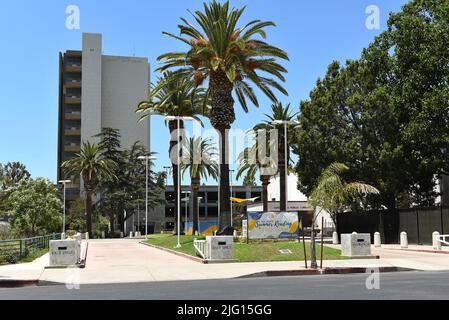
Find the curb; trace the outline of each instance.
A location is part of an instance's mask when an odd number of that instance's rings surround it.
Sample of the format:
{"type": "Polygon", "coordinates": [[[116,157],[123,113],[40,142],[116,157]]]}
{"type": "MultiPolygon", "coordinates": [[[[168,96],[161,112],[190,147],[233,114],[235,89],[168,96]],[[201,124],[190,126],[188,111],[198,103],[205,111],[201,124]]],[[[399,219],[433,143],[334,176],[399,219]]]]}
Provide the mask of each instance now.
{"type": "Polygon", "coordinates": [[[159,246],[151,244],[142,241],[138,243],[154,248],[170,253],[189,259],[200,263],[206,264],[209,262],[206,260],[201,259],[203,258],[196,257],[180,252],[174,250],[159,246]]]}
{"type": "Polygon", "coordinates": [[[370,272],[370,274],[373,269],[377,269],[380,273],[390,272],[409,271],[418,271],[414,269],[395,267],[378,267],[380,268],[372,267],[337,267],[333,268],[331,267],[321,269],[315,269],[293,270],[272,270],[260,272],[252,274],[244,275],[236,278],[246,278],[267,277],[290,276],[322,275],[337,274],[349,274],[366,273],[370,272]]]}
{"type": "Polygon", "coordinates": [[[37,286],[39,285],[39,281],[38,279],[28,280],[8,279],[0,279],[0,288],[7,288],[20,287],[33,286],[37,286]]]}
{"type": "Polygon", "coordinates": [[[418,249],[397,249],[395,250],[409,251],[416,252],[427,253],[444,254],[449,254],[449,251],[430,250],[418,249]]]}

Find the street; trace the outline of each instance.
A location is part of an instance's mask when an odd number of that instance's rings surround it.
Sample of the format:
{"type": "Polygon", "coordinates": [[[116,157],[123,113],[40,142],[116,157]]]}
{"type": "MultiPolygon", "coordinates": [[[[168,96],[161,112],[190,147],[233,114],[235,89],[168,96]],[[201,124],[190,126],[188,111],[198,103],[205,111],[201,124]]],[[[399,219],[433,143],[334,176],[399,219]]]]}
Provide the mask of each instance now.
{"type": "Polygon", "coordinates": [[[69,289],[64,285],[51,285],[35,287],[11,288],[0,288],[0,299],[26,299],[45,299],[68,300],[79,299],[94,300],[98,299],[137,300],[142,299],[185,300],[252,300],[267,299],[272,300],[283,299],[287,300],[296,299],[302,300],[313,299],[333,300],[384,299],[428,299],[433,300],[449,298],[449,271],[409,271],[407,272],[383,273],[379,275],[379,289],[367,289],[366,281],[370,274],[360,274],[282,277],[247,278],[216,280],[174,281],[168,282],[105,284],[82,284],[79,289],[69,289]]]}

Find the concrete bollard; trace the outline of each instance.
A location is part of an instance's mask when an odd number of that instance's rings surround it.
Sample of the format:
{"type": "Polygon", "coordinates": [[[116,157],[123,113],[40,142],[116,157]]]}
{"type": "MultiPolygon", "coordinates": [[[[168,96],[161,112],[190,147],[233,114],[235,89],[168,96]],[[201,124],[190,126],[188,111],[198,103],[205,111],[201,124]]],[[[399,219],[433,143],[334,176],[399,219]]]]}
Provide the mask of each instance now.
{"type": "Polygon", "coordinates": [[[432,233],[432,241],[433,249],[436,250],[441,250],[442,248],[441,242],[438,241],[440,234],[438,231],[436,231],[432,233]]]}
{"type": "Polygon", "coordinates": [[[65,240],[66,238],[66,234],[65,233],[61,233],[61,240],[65,240]]]}
{"type": "Polygon", "coordinates": [[[85,240],[89,240],[89,232],[86,232],[85,235],[85,240]]]}
{"type": "Polygon", "coordinates": [[[354,231],[352,234],[354,234],[354,235],[358,233],[354,231]]]}
{"type": "Polygon", "coordinates": [[[381,239],[380,234],[379,232],[375,232],[374,235],[374,247],[381,247],[381,239]]]}
{"type": "Polygon", "coordinates": [[[129,236],[131,238],[133,238],[133,233],[134,232],[130,231],[129,236]]]}
{"type": "Polygon", "coordinates": [[[401,232],[400,237],[400,244],[401,248],[408,248],[408,244],[407,233],[405,232],[401,232]]]}
{"type": "Polygon", "coordinates": [[[123,232],[120,232],[120,238],[123,238],[124,236],[123,232]]]}
{"type": "Polygon", "coordinates": [[[339,243],[338,233],[337,232],[333,232],[332,240],[333,238],[332,242],[334,245],[338,245],[339,243]]]}
{"type": "Polygon", "coordinates": [[[101,234],[101,238],[104,239],[105,239],[105,231],[102,231],[101,234]]]}

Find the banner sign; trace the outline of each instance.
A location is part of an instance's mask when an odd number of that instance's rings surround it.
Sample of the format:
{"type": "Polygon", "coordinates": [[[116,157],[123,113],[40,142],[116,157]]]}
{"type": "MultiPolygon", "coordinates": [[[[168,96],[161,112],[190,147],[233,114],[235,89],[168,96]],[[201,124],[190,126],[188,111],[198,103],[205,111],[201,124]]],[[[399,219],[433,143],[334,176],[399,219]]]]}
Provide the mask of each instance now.
{"type": "Polygon", "coordinates": [[[261,213],[257,212],[248,213],[248,239],[254,240],[255,239],[269,239],[292,238],[297,238],[299,235],[299,220],[297,212],[265,212],[261,213]]]}

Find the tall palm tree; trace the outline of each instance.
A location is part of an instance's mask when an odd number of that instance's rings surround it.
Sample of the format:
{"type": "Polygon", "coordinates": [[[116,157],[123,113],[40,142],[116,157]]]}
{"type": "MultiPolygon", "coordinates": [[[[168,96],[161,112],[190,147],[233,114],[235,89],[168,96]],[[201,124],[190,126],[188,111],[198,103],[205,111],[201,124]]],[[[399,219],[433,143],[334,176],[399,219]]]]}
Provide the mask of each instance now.
{"type": "Polygon", "coordinates": [[[185,141],[182,162],[182,174],[188,171],[191,179],[191,183],[193,207],[193,235],[198,229],[198,194],[200,187],[202,178],[204,179],[209,177],[209,176],[217,180],[218,176],[218,165],[217,161],[213,159],[216,155],[216,150],[211,140],[209,139],[204,139],[200,137],[192,137],[185,141]]]}
{"type": "MultiPolygon", "coordinates": [[[[156,85],[152,87],[148,101],[144,101],[139,104],[136,112],[143,113],[141,121],[152,114],[166,116],[187,116],[192,117],[199,121],[198,115],[208,116],[210,109],[210,99],[206,94],[205,90],[196,86],[182,73],[166,71],[156,85]]],[[[170,141],[169,152],[170,156],[177,145],[177,138],[176,131],[184,129],[184,122],[179,120],[179,128],[177,128],[178,120],[169,120],[168,125],[171,139],[170,141]]],[[[178,203],[178,165],[174,159],[172,161],[172,176],[173,180],[175,197],[174,197],[176,212],[179,212],[178,203]]]]}
{"type": "Polygon", "coordinates": [[[337,224],[336,217],[338,212],[342,212],[353,203],[362,200],[364,196],[371,194],[379,194],[379,190],[372,186],[361,182],[348,182],[343,179],[343,174],[349,170],[349,167],[342,163],[334,162],[327,167],[322,173],[318,179],[316,186],[310,195],[309,202],[314,211],[314,217],[312,220],[311,247],[311,251],[312,267],[316,267],[316,257],[315,244],[314,225],[317,218],[322,210],[326,210],[331,216],[335,225],[337,224]],[[317,208],[319,208],[319,212],[315,214],[317,208]]]}
{"type": "MultiPolygon", "coordinates": [[[[290,159],[290,154],[288,148],[285,151],[285,139],[287,139],[287,146],[288,144],[288,133],[285,137],[284,130],[284,124],[273,124],[274,121],[278,120],[292,122],[295,117],[296,117],[297,113],[293,113],[288,103],[285,107],[282,103],[278,102],[273,104],[271,107],[271,114],[265,114],[266,120],[254,127],[255,130],[263,129],[268,131],[276,129],[278,133],[278,138],[277,155],[279,171],[280,193],[280,211],[286,211],[287,209],[285,205],[286,201],[286,190],[287,186],[286,175],[286,170],[291,169],[289,165],[290,159]],[[285,154],[287,151],[287,163],[285,163],[285,154]]],[[[292,125],[289,124],[286,126],[290,127],[292,125]]]]}
{"type": "Polygon", "coordinates": [[[164,71],[174,67],[188,76],[194,84],[199,86],[208,79],[208,92],[212,100],[212,107],[210,115],[211,124],[220,135],[220,227],[228,226],[231,220],[230,213],[230,193],[228,149],[228,136],[230,128],[235,119],[233,91],[237,97],[240,104],[244,111],[248,112],[247,98],[257,107],[259,102],[249,82],[257,87],[274,102],[277,101],[273,88],[286,95],[286,91],[277,80],[286,81],[283,74],[288,71],[276,61],[279,59],[289,60],[286,52],[264,41],[266,37],[265,27],[275,26],[274,22],[266,22],[259,20],[253,20],[241,27],[237,26],[245,8],[239,9],[229,7],[229,0],[222,4],[214,0],[210,4],[204,3],[204,10],[192,13],[198,27],[181,17],[183,24],[179,25],[180,36],[165,32],[164,34],[181,41],[188,46],[188,51],[167,53],[160,56],[158,60],[163,62],[163,66],[158,69],[164,71]],[[261,71],[271,77],[259,75],[257,71],[261,71]]]}
{"type": "Polygon", "coordinates": [[[270,178],[278,172],[278,161],[274,158],[270,158],[270,162],[265,161],[264,157],[270,157],[272,156],[271,152],[276,151],[277,146],[275,144],[277,139],[270,139],[266,136],[258,136],[259,131],[255,131],[255,141],[253,145],[244,149],[238,156],[239,167],[237,173],[237,179],[240,179],[244,174],[244,181],[254,181],[257,172],[259,172],[261,183],[262,181],[263,192],[262,196],[263,204],[263,210],[264,212],[268,211],[268,187],[270,183],[270,178]],[[265,146],[265,149],[261,144],[262,142],[265,146]]]}
{"type": "Polygon", "coordinates": [[[89,142],[84,142],[80,152],[74,158],[62,163],[62,167],[67,170],[67,174],[77,174],[81,176],[83,180],[85,193],[86,193],[86,222],[87,232],[92,236],[92,221],[93,203],[92,198],[101,179],[110,179],[115,177],[114,172],[116,168],[117,164],[113,161],[104,157],[99,144],[92,144],[89,142]]]}

